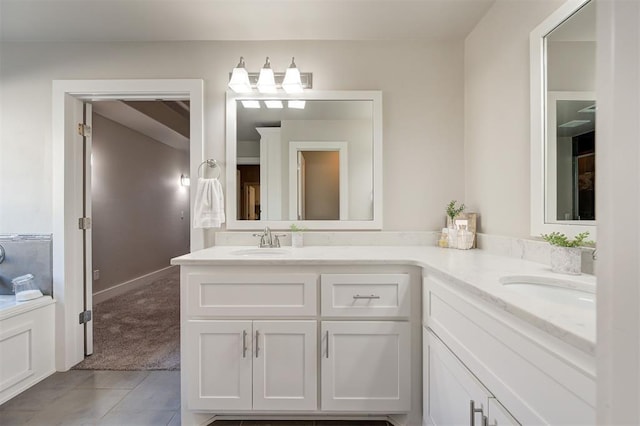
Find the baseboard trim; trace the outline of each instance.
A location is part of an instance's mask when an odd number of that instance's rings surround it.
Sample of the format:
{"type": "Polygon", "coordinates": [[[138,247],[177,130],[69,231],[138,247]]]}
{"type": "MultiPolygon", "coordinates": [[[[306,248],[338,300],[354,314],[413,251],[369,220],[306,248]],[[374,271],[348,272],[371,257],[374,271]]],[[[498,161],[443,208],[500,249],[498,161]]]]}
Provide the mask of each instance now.
{"type": "Polygon", "coordinates": [[[176,270],[180,266],[173,265],[141,276],[125,282],[116,285],[104,290],[93,293],[93,299],[92,301],[94,305],[105,301],[114,297],[135,289],[141,287],[165,276],[176,270]]]}

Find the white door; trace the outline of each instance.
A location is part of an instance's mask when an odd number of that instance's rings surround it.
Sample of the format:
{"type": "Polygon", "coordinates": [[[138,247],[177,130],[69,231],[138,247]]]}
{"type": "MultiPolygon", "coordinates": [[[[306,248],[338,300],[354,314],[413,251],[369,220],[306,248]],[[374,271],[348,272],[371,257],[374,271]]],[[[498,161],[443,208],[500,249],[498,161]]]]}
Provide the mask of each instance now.
{"type": "Polygon", "coordinates": [[[382,321],[322,321],[321,382],[323,410],[374,412],[405,412],[410,410],[411,373],[410,368],[410,325],[406,322],[382,321]]]}
{"type": "Polygon", "coordinates": [[[488,405],[488,426],[519,426],[522,424],[516,420],[497,399],[493,398],[489,398],[488,405]]]}
{"type": "Polygon", "coordinates": [[[317,321],[255,321],[253,325],[255,342],[254,346],[253,383],[253,410],[317,410],[317,321]]]}
{"type": "MultiPolygon", "coordinates": [[[[84,275],[84,308],[85,312],[92,312],[92,289],[93,279],[92,256],[92,230],[91,221],[92,216],[91,187],[92,183],[91,179],[92,173],[91,165],[92,145],[92,105],[85,102],[84,107],[83,122],[78,124],[78,131],[83,138],[83,217],[88,219],[83,234],[84,257],[83,261],[84,275]]],[[[93,322],[88,315],[84,317],[85,346],[85,356],[93,354],[93,322]]]]}
{"type": "Polygon", "coordinates": [[[480,425],[484,424],[483,417],[487,415],[487,409],[488,399],[493,396],[471,373],[439,339],[432,331],[424,329],[423,338],[423,370],[424,374],[423,405],[423,424],[439,426],[480,425]]]}
{"type": "Polygon", "coordinates": [[[188,321],[186,327],[185,348],[191,348],[182,355],[187,359],[185,364],[189,369],[185,371],[187,383],[187,395],[182,395],[187,401],[188,408],[194,410],[201,409],[248,410],[252,409],[252,394],[251,390],[252,382],[252,321],[202,321],[188,321]]]}

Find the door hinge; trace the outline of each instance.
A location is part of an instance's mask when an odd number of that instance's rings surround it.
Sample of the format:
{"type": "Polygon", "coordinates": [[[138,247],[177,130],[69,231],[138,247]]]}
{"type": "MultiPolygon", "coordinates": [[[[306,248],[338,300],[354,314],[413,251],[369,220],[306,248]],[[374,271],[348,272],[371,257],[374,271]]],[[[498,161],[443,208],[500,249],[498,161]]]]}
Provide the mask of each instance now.
{"type": "Polygon", "coordinates": [[[91,310],[87,310],[85,311],[80,313],[79,316],[79,324],[83,324],[87,323],[92,320],[92,312],[91,310]]]}
{"type": "Polygon", "coordinates": [[[87,230],[91,229],[91,218],[87,217],[81,217],[83,218],[79,218],[78,223],[79,229],[82,230],[87,230]]]}
{"type": "Polygon", "coordinates": [[[91,136],[91,127],[83,123],[78,123],[78,125],[77,130],[79,135],[85,137],[91,136]]]}

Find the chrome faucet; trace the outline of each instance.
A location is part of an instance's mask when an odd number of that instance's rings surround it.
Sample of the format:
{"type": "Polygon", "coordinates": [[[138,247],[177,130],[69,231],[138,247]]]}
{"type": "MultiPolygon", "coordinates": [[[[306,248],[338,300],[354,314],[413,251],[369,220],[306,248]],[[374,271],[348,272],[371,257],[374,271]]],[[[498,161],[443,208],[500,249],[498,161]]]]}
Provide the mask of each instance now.
{"type": "Polygon", "coordinates": [[[253,234],[254,237],[260,237],[260,241],[259,246],[261,248],[279,248],[280,244],[279,237],[285,236],[287,234],[272,234],[271,229],[267,226],[264,230],[263,234],[253,234]]]}

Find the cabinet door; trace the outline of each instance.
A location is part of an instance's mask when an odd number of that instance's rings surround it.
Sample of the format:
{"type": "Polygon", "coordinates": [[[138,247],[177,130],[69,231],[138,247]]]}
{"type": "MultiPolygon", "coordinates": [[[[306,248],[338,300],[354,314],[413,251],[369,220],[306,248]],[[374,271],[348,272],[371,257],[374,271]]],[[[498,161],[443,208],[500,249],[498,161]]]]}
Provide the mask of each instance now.
{"type": "Polygon", "coordinates": [[[482,425],[483,418],[487,413],[488,398],[493,397],[490,393],[438,338],[430,329],[423,329],[423,368],[425,381],[423,385],[423,424],[439,426],[449,425],[453,426],[466,425],[482,425]]]}
{"type": "Polygon", "coordinates": [[[322,326],[321,382],[322,402],[322,410],[373,412],[405,412],[410,410],[411,392],[410,361],[410,327],[408,322],[376,321],[359,322],[323,321],[322,326]]]}
{"type": "Polygon", "coordinates": [[[488,405],[488,426],[521,426],[521,423],[516,420],[497,399],[493,398],[489,398],[488,405]]]}
{"type": "Polygon", "coordinates": [[[255,342],[254,346],[253,383],[253,410],[317,410],[317,321],[254,321],[253,325],[255,342]]]}
{"type": "Polygon", "coordinates": [[[189,409],[248,410],[252,408],[252,395],[251,391],[252,375],[252,350],[251,346],[252,326],[251,321],[188,321],[186,327],[185,345],[182,349],[185,362],[183,366],[187,370],[182,373],[186,378],[188,391],[187,402],[189,409]]]}

